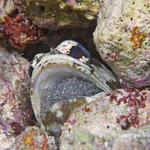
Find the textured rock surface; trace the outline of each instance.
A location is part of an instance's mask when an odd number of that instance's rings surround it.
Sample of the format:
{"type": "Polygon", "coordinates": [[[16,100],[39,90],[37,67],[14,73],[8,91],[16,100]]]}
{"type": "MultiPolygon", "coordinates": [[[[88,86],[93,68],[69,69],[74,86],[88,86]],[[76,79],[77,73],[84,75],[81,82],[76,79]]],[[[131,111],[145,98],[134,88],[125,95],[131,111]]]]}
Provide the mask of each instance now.
{"type": "Polygon", "coordinates": [[[14,140],[17,135],[19,135],[26,126],[34,124],[34,119],[29,97],[30,77],[29,79],[28,72],[29,62],[27,61],[16,53],[9,53],[1,47],[0,50],[0,149],[3,150],[7,148],[9,148],[10,145],[14,140]]]}
{"type": "Polygon", "coordinates": [[[4,35],[12,46],[16,48],[21,49],[25,48],[26,46],[34,43],[39,41],[42,37],[43,35],[42,30],[37,27],[38,26],[33,25],[31,21],[27,19],[28,18],[21,14],[19,15],[18,15],[13,18],[7,16],[6,18],[5,16],[5,21],[2,23],[1,24],[0,32],[4,35]]]}
{"type": "Polygon", "coordinates": [[[75,128],[70,131],[70,132],[66,134],[67,133],[63,133],[63,135],[61,137],[61,143],[60,150],[98,150],[98,147],[97,147],[95,139],[96,139],[91,133],[86,130],[78,128],[75,128]]]}
{"type": "Polygon", "coordinates": [[[11,147],[10,150],[56,150],[57,148],[55,144],[55,142],[54,137],[50,136],[49,136],[40,129],[38,127],[32,126],[34,127],[27,127],[25,131],[20,135],[17,137],[14,143],[11,147]]]}
{"type": "Polygon", "coordinates": [[[78,1],[74,0],[52,0],[54,1],[46,0],[24,0],[26,1],[20,0],[15,0],[15,3],[21,11],[23,11],[26,15],[28,17],[33,21],[33,23],[41,27],[51,28],[51,29],[55,30],[59,28],[61,28],[65,26],[74,27],[81,26],[85,26],[89,25],[90,21],[91,20],[95,19],[98,12],[100,8],[100,5],[98,0],[82,0],[78,1]]]}
{"type": "Polygon", "coordinates": [[[61,143],[60,150],[128,150],[139,150],[144,149],[149,150],[150,144],[150,140],[149,136],[150,132],[148,129],[143,129],[145,130],[138,132],[140,133],[126,133],[123,135],[115,139],[111,138],[112,139],[107,139],[94,135],[91,134],[88,130],[79,128],[76,128],[72,129],[67,134],[66,132],[62,134],[61,139],[62,145],[61,143]]]}
{"type": "MultiPolygon", "coordinates": [[[[22,52],[26,52],[27,56],[33,53],[36,54],[38,50],[42,52],[40,47],[46,47],[48,44],[48,48],[57,46],[61,42],[69,38],[72,39],[78,39],[78,41],[85,43],[91,48],[91,42],[93,46],[92,33],[95,27],[96,23],[96,15],[100,7],[99,1],[94,0],[68,1],[62,1],[56,0],[52,1],[34,0],[30,1],[24,0],[0,0],[0,21],[1,25],[0,28],[0,32],[9,43],[14,47],[18,49],[22,52]],[[45,27],[51,32],[46,31],[45,33],[45,27]],[[39,26],[43,28],[42,30],[39,26]],[[87,30],[89,31],[87,34],[87,30]],[[54,41],[53,39],[57,39],[54,41]],[[93,19],[93,21],[90,20],[93,19]]],[[[33,56],[28,56],[31,57],[33,56]]]]}
{"type": "Polygon", "coordinates": [[[150,12],[150,1],[142,0],[136,0],[138,1],[130,0],[126,1],[122,0],[114,0],[112,1],[106,0],[99,14],[98,20],[98,24],[96,30],[94,34],[94,39],[97,49],[101,56],[104,61],[107,62],[116,74],[121,79],[126,83],[128,82],[129,85],[137,87],[141,87],[150,85],[150,12]]]}
{"type": "Polygon", "coordinates": [[[77,109],[73,111],[68,120],[67,120],[62,128],[61,143],[61,148],[65,150],[70,148],[69,146],[75,149],[79,149],[78,145],[81,145],[81,148],[84,144],[87,146],[92,146],[94,145],[103,149],[111,147],[117,147],[117,142],[125,144],[129,138],[131,138],[128,147],[133,148],[134,146],[140,150],[140,146],[135,145],[138,144],[138,140],[145,142],[144,146],[147,146],[149,142],[148,136],[150,132],[149,124],[150,120],[149,116],[150,114],[149,107],[150,109],[150,100],[149,102],[150,95],[150,91],[146,90],[141,91],[133,89],[128,89],[122,90],[124,89],[119,89],[109,94],[105,95],[104,97],[100,97],[96,100],[77,109]],[[140,139],[133,139],[140,134],[140,139]],[[126,137],[125,141],[121,140],[126,137]],[[136,144],[132,144],[135,142],[136,144]],[[146,140],[143,139],[146,138],[146,140]]]}
{"type": "MultiPolygon", "coordinates": [[[[117,150],[141,150],[143,149],[148,150],[150,146],[150,139],[148,135],[146,138],[143,136],[144,131],[143,134],[141,131],[141,133],[133,135],[133,138],[130,139],[130,136],[125,138],[123,137],[118,138],[112,142],[108,143],[108,149],[117,150]]],[[[147,133],[149,134],[150,133],[148,130],[148,132],[144,132],[147,133]]]]}
{"type": "Polygon", "coordinates": [[[43,35],[43,33],[41,29],[36,26],[23,14],[18,11],[16,6],[15,5],[13,0],[1,0],[0,3],[0,34],[1,32],[13,47],[22,49],[23,48],[32,43],[34,43],[40,40],[40,39],[43,35]]]}

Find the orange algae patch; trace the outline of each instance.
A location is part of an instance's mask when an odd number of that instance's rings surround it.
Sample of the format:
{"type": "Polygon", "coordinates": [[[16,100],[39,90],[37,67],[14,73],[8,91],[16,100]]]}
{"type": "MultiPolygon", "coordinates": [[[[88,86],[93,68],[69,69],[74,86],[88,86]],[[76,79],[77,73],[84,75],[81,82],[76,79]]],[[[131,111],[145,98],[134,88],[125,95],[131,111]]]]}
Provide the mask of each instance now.
{"type": "Polygon", "coordinates": [[[45,136],[44,142],[42,146],[42,150],[47,150],[48,148],[48,141],[46,137],[45,136]]]}
{"type": "Polygon", "coordinates": [[[34,150],[47,150],[48,148],[48,141],[46,137],[45,135],[44,137],[44,141],[42,142],[42,146],[41,144],[39,145],[36,141],[35,139],[36,135],[37,135],[35,131],[32,131],[32,132],[26,135],[24,139],[24,144],[29,146],[30,147],[34,150]],[[41,148],[38,147],[40,146],[41,148]]]}
{"type": "Polygon", "coordinates": [[[140,28],[136,26],[136,27],[133,28],[132,32],[132,36],[130,40],[133,44],[132,43],[132,48],[135,49],[141,48],[143,41],[146,39],[147,35],[146,33],[140,31],[140,28]]]}
{"type": "Polygon", "coordinates": [[[86,112],[92,112],[91,108],[85,107],[84,110],[86,112]]]}
{"type": "Polygon", "coordinates": [[[26,135],[26,137],[24,139],[24,144],[27,145],[32,146],[33,145],[34,135],[35,137],[35,132],[31,132],[30,134],[26,135]]]}

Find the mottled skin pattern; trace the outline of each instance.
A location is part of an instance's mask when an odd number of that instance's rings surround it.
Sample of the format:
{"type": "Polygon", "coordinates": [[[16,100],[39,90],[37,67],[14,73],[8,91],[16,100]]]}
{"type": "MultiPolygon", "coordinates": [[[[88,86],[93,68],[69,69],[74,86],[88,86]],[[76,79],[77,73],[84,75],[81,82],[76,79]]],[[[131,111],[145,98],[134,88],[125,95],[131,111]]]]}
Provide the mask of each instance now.
{"type": "Polygon", "coordinates": [[[100,55],[105,62],[109,64],[109,65],[119,78],[119,79],[124,81],[122,82],[130,86],[139,87],[149,86],[150,84],[150,26],[150,0],[136,0],[138,1],[130,0],[126,1],[122,0],[116,0],[110,1],[106,0],[99,14],[98,19],[98,24],[96,29],[94,33],[94,40],[98,51],[100,55]]]}
{"type": "Polygon", "coordinates": [[[150,90],[142,90],[142,91],[134,89],[118,89],[107,95],[97,98],[98,99],[92,102],[74,110],[67,121],[64,123],[64,127],[62,127],[61,146],[62,150],[69,150],[69,146],[74,150],[80,149],[84,145],[89,146],[96,145],[95,150],[109,149],[113,149],[115,146],[117,149],[122,148],[121,145],[125,145],[128,139],[128,144],[126,147],[131,149],[134,147],[140,150],[140,147],[149,147],[149,139],[148,135],[150,131],[149,129],[150,117],[149,119],[150,111],[150,90]],[[127,119],[118,121],[118,120],[122,115],[127,119]],[[138,146],[138,142],[141,142],[142,144],[138,146]],[[139,133],[141,137],[136,137],[139,133]],[[136,114],[135,115],[134,110],[136,110],[136,114]]]}
{"type": "Polygon", "coordinates": [[[3,150],[6,148],[9,148],[10,144],[14,141],[14,138],[22,132],[26,126],[31,125],[35,123],[33,112],[31,107],[29,95],[30,83],[30,79],[28,75],[28,72],[29,62],[20,56],[16,53],[9,53],[4,49],[1,46],[0,51],[0,149],[3,150]]]}
{"type": "MultiPolygon", "coordinates": [[[[87,97],[85,95],[81,97],[76,97],[72,99],[71,98],[65,99],[60,99],[53,101],[49,100],[49,106],[51,106],[47,112],[44,112],[44,116],[41,109],[42,109],[41,105],[43,100],[42,96],[48,87],[53,89],[60,81],[65,81],[65,79],[75,77],[79,77],[82,79],[86,79],[94,84],[99,89],[98,94],[108,93],[109,92],[116,88],[117,81],[111,71],[106,68],[103,64],[96,59],[92,57],[90,53],[83,46],[77,42],[70,40],[66,40],[59,44],[55,49],[51,49],[49,53],[45,53],[37,54],[31,64],[30,69],[30,74],[32,78],[32,82],[31,97],[32,104],[36,117],[38,121],[46,130],[50,130],[58,124],[61,125],[68,117],[71,111],[75,108],[84,104],[87,100],[91,100],[95,99],[94,95],[87,97]]],[[[73,87],[72,86],[68,86],[68,89],[73,87]]],[[[42,103],[45,105],[47,104],[42,103]]]]}

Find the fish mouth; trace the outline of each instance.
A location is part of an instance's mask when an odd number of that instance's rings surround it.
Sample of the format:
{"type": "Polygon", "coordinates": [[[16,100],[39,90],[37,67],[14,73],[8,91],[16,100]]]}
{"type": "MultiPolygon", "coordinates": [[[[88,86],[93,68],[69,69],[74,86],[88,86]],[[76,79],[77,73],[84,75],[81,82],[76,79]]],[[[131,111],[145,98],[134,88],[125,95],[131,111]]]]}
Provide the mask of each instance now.
{"type": "MultiPolygon", "coordinates": [[[[89,76],[80,71],[68,66],[63,66],[55,65],[44,71],[38,76],[37,75],[37,79],[35,87],[38,87],[37,92],[38,93],[41,100],[41,104],[42,102],[46,104],[42,104],[47,107],[49,107],[56,103],[56,102],[63,101],[67,101],[70,99],[72,99],[82,97],[89,97],[95,95],[100,92],[103,91],[93,83],[92,78],[89,76]],[[48,103],[49,105],[49,106],[47,105],[48,103]]],[[[43,110],[45,110],[45,107],[44,108],[43,110]]]]}
{"type": "Polygon", "coordinates": [[[43,69],[36,77],[34,81],[34,99],[32,99],[32,103],[37,120],[43,124],[47,131],[49,127],[50,127],[50,133],[52,130],[50,126],[54,124],[53,123],[63,124],[63,122],[67,119],[71,112],[71,111],[77,107],[79,107],[86,103],[86,97],[91,97],[103,91],[93,82],[94,80],[90,75],[77,69],[74,67],[68,65],[56,64],[51,64],[47,69],[43,69]]]}

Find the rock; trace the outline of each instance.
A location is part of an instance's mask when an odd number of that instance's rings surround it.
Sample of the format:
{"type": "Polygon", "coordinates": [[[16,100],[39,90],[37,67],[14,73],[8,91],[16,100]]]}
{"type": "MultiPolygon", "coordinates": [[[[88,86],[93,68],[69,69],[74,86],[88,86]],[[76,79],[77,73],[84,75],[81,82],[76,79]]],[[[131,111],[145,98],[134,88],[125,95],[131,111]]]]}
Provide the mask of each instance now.
{"type": "Polygon", "coordinates": [[[15,9],[15,5],[13,1],[11,0],[2,0],[0,3],[0,11],[1,9],[0,14],[0,22],[4,22],[5,21],[5,17],[12,13],[16,8],[15,9]]]}
{"type": "MultiPolygon", "coordinates": [[[[140,150],[140,146],[135,144],[139,142],[145,142],[144,146],[147,146],[149,142],[149,136],[150,128],[149,124],[150,120],[149,116],[150,112],[149,110],[150,106],[150,100],[149,102],[150,94],[150,90],[145,90],[141,91],[136,89],[118,89],[107,95],[98,98],[90,103],[80,107],[73,111],[70,116],[68,120],[64,123],[64,127],[62,127],[62,134],[60,139],[61,143],[60,150],[68,150],[68,147],[74,147],[74,150],[78,149],[84,145],[89,146],[96,146],[94,148],[99,150],[99,148],[104,149],[112,149],[116,147],[119,147],[117,143],[121,143],[125,144],[127,142],[120,139],[125,139],[129,141],[129,145],[128,147],[132,148],[136,145],[136,148],[140,150]],[[135,138],[139,138],[138,140],[133,139],[135,138]],[[144,137],[147,140],[143,140],[144,137]],[[130,137],[130,141],[128,140],[130,137]]],[[[87,149],[89,148],[84,148],[87,149]]]]}
{"type": "MultiPolygon", "coordinates": [[[[146,137],[142,136],[142,134],[135,134],[135,138],[133,135],[134,138],[125,137],[127,138],[122,137],[118,138],[111,143],[108,144],[111,144],[107,147],[110,149],[115,150],[138,150],[145,149],[149,149],[150,145],[150,139],[149,137],[145,138],[146,137]]],[[[148,134],[150,133],[148,132],[147,132],[148,134]]],[[[129,135],[130,137],[130,134],[129,135]]]]}
{"type": "Polygon", "coordinates": [[[8,148],[15,139],[15,137],[21,133],[24,129],[25,127],[29,125],[33,125],[35,122],[35,120],[30,101],[29,93],[30,87],[30,79],[28,75],[28,72],[29,62],[20,56],[16,53],[12,52],[13,53],[8,53],[6,50],[1,47],[0,50],[0,149],[3,150],[8,148]]]}
{"type": "Polygon", "coordinates": [[[82,0],[78,1],[74,0],[55,0],[51,1],[47,0],[24,0],[26,1],[15,0],[15,3],[18,9],[25,13],[27,17],[29,17],[33,22],[35,24],[43,28],[44,27],[51,29],[49,30],[54,30],[66,27],[76,27],[86,26],[92,23],[90,21],[96,19],[97,13],[98,13],[100,8],[100,4],[98,0],[82,0]]]}
{"type": "Polygon", "coordinates": [[[18,12],[17,8],[12,0],[3,0],[1,1],[0,2],[0,13],[0,31],[13,47],[20,49],[22,49],[26,47],[28,45],[32,43],[32,44],[39,41],[42,38],[43,34],[42,29],[41,29],[34,25],[33,24],[25,15],[19,12],[18,12]]]}
{"type": "Polygon", "coordinates": [[[95,137],[86,130],[78,128],[74,128],[70,133],[65,135],[64,133],[61,138],[61,143],[62,143],[60,147],[60,150],[96,150],[99,148],[94,144],[96,144],[95,141],[95,137]]]}
{"type": "MultiPolygon", "coordinates": [[[[133,134],[133,138],[130,138],[131,135],[132,137],[132,133],[130,134],[126,134],[126,137],[121,137],[114,139],[110,140],[99,138],[101,137],[91,135],[87,130],[83,129],[75,128],[70,131],[69,134],[64,135],[64,134],[62,135],[61,140],[62,143],[60,147],[60,150],[128,150],[126,149],[130,150],[134,149],[135,150],[148,149],[150,145],[150,140],[148,136],[145,139],[142,135],[142,133],[137,134],[133,134]],[[138,137],[139,136],[141,137],[138,137]]],[[[146,133],[149,134],[149,132],[146,133]]]]}
{"type": "Polygon", "coordinates": [[[23,133],[17,137],[15,141],[12,145],[10,149],[11,150],[24,150],[22,149],[27,150],[57,150],[57,148],[55,144],[55,140],[54,137],[50,136],[49,136],[43,131],[39,128],[35,126],[31,126],[33,127],[27,127],[23,133]]]}
{"type": "Polygon", "coordinates": [[[120,80],[124,83],[134,87],[144,87],[150,85],[150,43],[149,45],[150,37],[150,12],[149,14],[150,8],[150,1],[140,0],[136,1],[132,0],[123,1],[125,0],[114,0],[112,1],[106,0],[99,14],[98,19],[98,24],[96,29],[94,33],[94,40],[98,51],[103,60],[109,65],[116,74],[120,80]]]}
{"type": "MultiPolygon", "coordinates": [[[[1,24],[0,29],[0,33],[2,33],[4,39],[6,39],[10,44],[10,45],[18,50],[19,48],[19,52],[26,52],[26,54],[31,53],[37,53],[37,49],[39,49],[40,45],[44,46],[48,40],[48,46],[53,47],[57,46],[60,42],[69,38],[72,39],[76,39],[85,43],[91,47],[91,40],[93,47],[92,33],[95,27],[96,23],[96,16],[100,7],[99,1],[95,0],[90,0],[76,1],[56,1],[58,0],[52,1],[35,1],[13,0],[15,1],[9,0],[2,0],[0,3],[0,11],[1,9],[0,18],[0,22],[1,24]],[[87,34],[87,30],[89,31],[87,34]],[[53,39],[57,39],[54,41],[53,39]],[[64,8],[61,7],[64,6],[64,8]]],[[[42,52],[44,51],[39,51],[42,52]]]]}
{"type": "Polygon", "coordinates": [[[134,150],[149,149],[150,143],[149,132],[148,128],[147,131],[145,128],[145,132],[133,133],[127,133],[117,138],[111,139],[105,139],[101,137],[94,135],[93,135],[86,129],[75,127],[77,128],[71,129],[71,131],[66,133],[66,132],[62,134],[61,139],[61,141],[60,150],[128,150],[134,150]]]}

